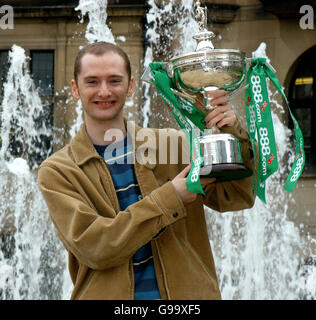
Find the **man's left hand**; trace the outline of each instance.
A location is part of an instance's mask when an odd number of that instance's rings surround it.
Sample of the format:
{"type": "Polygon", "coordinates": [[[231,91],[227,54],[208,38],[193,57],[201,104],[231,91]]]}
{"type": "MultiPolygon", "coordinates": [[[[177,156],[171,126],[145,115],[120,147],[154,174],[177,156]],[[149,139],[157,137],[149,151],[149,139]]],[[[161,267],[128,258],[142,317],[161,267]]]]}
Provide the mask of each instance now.
{"type": "Polygon", "coordinates": [[[205,124],[206,124],[205,128],[211,128],[215,125],[217,128],[221,128],[224,126],[234,126],[237,121],[237,118],[232,106],[232,105],[228,104],[228,99],[226,91],[222,90],[215,90],[212,94],[213,98],[210,104],[215,108],[208,112],[205,119],[205,124]]]}

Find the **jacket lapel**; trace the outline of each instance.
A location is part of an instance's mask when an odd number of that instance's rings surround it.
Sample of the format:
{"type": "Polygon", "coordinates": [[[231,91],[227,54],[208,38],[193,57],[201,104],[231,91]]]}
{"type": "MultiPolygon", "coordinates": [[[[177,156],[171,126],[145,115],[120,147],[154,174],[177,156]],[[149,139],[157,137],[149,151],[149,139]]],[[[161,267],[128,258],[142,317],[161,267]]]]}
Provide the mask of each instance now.
{"type": "Polygon", "coordinates": [[[101,159],[101,158],[95,149],[90,139],[86,130],[85,124],[82,124],[81,128],[80,129],[76,135],[72,140],[70,143],[72,152],[75,160],[75,161],[79,167],[88,161],[93,158],[97,158],[101,159]]]}
{"type": "Polygon", "coordinates": [[[153,172],[157,164],[157,144],[158,140],[156,135],[157,129],[145,128],[137,127],[133,121],[127,121],[126,124],[127,130],[132,138],[133,142],[134,154],[134,168],[136,177],[143,196],[144,197],[149,194],[159,186],[153,172]]]}

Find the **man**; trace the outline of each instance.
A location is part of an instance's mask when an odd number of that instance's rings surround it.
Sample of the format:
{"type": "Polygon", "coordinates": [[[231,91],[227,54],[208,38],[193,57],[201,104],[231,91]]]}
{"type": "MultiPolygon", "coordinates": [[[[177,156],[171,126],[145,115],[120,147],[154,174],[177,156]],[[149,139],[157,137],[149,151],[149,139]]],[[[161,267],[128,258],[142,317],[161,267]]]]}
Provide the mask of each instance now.
{"type": "MultiPolygon", "coordinates": [[[[204,204],[218,211],[238,210],[251,207],[254,201],[252,193],[252,178],[216,184],[214,178],[201,178],[201,184],[205,191],[205,196],[188,192],[186,184],[186,176],[191,168],[182,161],[182,149],[178,150],[180,162],[176,164],[138,161],[137,153],[142,153],[142,142],[132,139],[132,143],[127,142],[143,129],[127,123],[123,116],[124,101],[133,93],[134,80],[131,76],[130,62],[124,51],[113,44],[98,42],[82,48],[76,59],[72,90],[74,98],[81,99],[84,112],[84,125],[70,143],[42,163],[39,172],[39,184],[58,234],[69,253],[69,268],[74,287],[71,299],[221,299],[207,231],[203,208],[204,204]],[[115,141],[109,132],[122,132],[122,138],[115,141]]],[[[241,127],[223,91],[215,91],[213,103],[219,108],[206,116],[206,128],[216,125],[224,131],[234,134],[241,140],[245,164],[252,169],[251,148],[247,133],[241,127]]],[[[151,132],[156,140],[148,149],[159,160],[159,140],[167,130],[145,129],[151,132]]]]}

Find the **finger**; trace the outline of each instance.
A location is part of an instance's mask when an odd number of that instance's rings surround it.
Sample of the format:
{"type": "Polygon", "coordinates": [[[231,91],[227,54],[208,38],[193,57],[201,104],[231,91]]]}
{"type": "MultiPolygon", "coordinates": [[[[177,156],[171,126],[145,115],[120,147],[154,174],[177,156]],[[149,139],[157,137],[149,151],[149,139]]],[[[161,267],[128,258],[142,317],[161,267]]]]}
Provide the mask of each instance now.
{"type": "MultiPolygon", "coordinates": [[[[235,116],[235,114],[233,110],[231,105],[224,105],[226,106],[218,107],[213,111],[208,114],[205,119],[205,128],[211,128],[216,125],[221,121],[223,120],[226,121],[225,118],[229,118],[231,114],[231,116],[235,116]]],[[[234,120],[232,117],[231,122],[234,122],[234,120]]]]}
{"type": "Polygon", "coordinates": [[[216,180],[216,178],[212,177],[213,178],[206,177],[204,178],[200,178],[200,181],[201,185],[203,188],[207,185],[211,183],[214,183],[216,180]]]}
{"type": "Polygon", "coordinates": [[[216,106],[222,105],[226,105],[228,103],[228,99],[226,95],[222,96],[216,98],[213,98],[210,103],[211,105],[215,107],[216,106]]]}
{"type": "Polygon", "coordinates": [[[205,118],[205,122],[209,122],[210,121],[221,113],[232,111],[233,111],[233,109],[231,105],[227,104],[226,105],[220,106],[218,106],[214,109],[208,113],[208,114],[205,118]]]}
{"type": "Polygon", "coordinates": [[[222,120],[217,123],[216,124],[217,127],[220,128],[224,126],[232,126],[236,123],[237,119],[237,118],[234,112],[227,112],[227,116],[225,116],[222,120]]]}
{"type": "Polygon", "coordinates": [[[184,177],[185,178],[188,174],[189,173],[191,168],[191,164],[187,166],[176,176],[180,177],[184,177]]]}
{"type": "Polygon", "coordinates": [[[208,128],[209,129],[216,125],[221,121],[225,120],[225,114],[223,113],[218,114],[215,118],[214,118],[208,122],[206,123],[205,128],[208,128]]]}

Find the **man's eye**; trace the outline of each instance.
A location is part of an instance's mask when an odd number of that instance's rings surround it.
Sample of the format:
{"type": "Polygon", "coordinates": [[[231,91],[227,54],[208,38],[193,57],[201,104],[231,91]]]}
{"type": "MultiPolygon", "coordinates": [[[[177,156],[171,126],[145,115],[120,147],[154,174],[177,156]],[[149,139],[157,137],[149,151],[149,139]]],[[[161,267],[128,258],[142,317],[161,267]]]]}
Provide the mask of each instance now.
{"type": "Polygon", "coordinates": [[[122,81],[119,79],[112,79],[111,82],[114,83],[119,83],[122,81]]]}
{"type": "Polygon", "coordinates": [[[93,80],[91,80],[86,83],[90,84],[96,84],[97,82],[93,80]]]}

